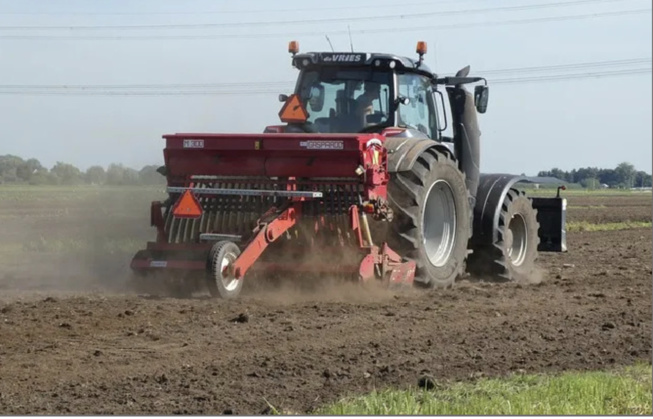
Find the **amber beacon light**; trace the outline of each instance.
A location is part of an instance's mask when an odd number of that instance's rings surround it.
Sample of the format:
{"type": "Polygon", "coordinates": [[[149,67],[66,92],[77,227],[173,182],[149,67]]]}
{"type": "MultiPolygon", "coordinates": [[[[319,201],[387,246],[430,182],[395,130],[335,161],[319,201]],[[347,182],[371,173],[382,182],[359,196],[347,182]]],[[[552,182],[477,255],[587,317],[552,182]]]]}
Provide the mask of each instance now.
{"type": "Polygon", "coordinates": [[[420,56],[426,54],[427,50],[427,43],[423,41],[419,41],[417,42],[416,51],[420,56]]]}
{"type": "Polygon", "coordinates": [[[288,52],[292,54],[293,56],[299,52],[299,45],[297,41],[293,40],[294,41],[290,41],[288,47],[288,52]]]}

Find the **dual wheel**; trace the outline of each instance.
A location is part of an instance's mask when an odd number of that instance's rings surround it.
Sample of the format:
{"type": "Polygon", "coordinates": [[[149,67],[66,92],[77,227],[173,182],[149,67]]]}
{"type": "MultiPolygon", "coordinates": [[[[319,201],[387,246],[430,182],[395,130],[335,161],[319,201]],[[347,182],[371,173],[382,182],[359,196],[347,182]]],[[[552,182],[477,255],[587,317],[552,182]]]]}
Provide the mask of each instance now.
{"type": "Polygon", "coordinates": [[[421,153],[410,170],[393,174],[388,186],[388,198],[395,214],[388,237],[391,247],[404,257],[415,261],[417,266],[415,283],[428,287],[449,287],[466,269],[476,277],[491,280],[526,280],[533,274],[539,240],[538,233],[539,225],[530,200],[522,192],[512,189],[508,192],[500,210],[498,230],[498,241],[492,246],[471,249],[471,256],[468,247],[472,232],[472,215],[464,175],[450,155],[432,148],[421,153]]]}

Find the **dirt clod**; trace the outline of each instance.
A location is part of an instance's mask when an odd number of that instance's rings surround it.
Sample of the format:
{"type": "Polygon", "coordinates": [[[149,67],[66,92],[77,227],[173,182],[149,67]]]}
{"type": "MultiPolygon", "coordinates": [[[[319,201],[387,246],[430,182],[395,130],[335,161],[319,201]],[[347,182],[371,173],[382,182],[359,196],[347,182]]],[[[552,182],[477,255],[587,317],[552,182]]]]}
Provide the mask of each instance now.
{"type": "Polygon", "coordinates": [[[231,319],[230,322],[237,323],[248,323],[250,318],[248,314],[244,313],[240,313],[239,315],[234,318],[231,319]]]}
{"type": "Polygon", "coordinates": [[[432,377],[428,376],[425,375],[420,377],[417,384],[419,389],[420,388],[426,390],[431,390],[435,388],[435,381],[432,377]]]}

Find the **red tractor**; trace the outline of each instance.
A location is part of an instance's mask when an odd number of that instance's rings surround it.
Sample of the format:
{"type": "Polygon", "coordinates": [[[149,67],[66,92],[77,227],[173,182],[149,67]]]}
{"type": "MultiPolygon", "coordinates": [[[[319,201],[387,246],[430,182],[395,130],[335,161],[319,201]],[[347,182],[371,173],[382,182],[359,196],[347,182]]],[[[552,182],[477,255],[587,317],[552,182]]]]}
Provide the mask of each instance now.
{"type": "Polygon", "coordinates": [[[267,127],[263,134],[211,134],[193,133],[165,135],[164,165],[159,171],[167,178],[169,199],[151,205],[151,224],[157,229],[157,238],[134,256],[130,267],[139,274],[167,272],[182,281],[193,276],[204,281],[213,296],[227,298],[239,296],[245,277],[258,273],[282,273],[346,275],[361,281],[381,280],[391,284],[419,284],[427,287],[451,285],[465,271],[487,279],[526,280],[533,272],[537,251],[565,251],[565,198],[528,198],[514,186],[531,178],[504,174],[480,174],[480,146],[477,114],[486,112],[489,90],[483,77],[469,77],[469,66],[452,77],[436,76],[423,62],[427,44],[418,42],[416,59],[376,53],[299,53],[296,41],[289,46],[293,65],[300,71],[294,94],[282,96],[281,125],[267,127]],[[463,85],[478,82],[472,95],[463,85]],[[442,134],[450,123],[452,137],[442,134]]]}

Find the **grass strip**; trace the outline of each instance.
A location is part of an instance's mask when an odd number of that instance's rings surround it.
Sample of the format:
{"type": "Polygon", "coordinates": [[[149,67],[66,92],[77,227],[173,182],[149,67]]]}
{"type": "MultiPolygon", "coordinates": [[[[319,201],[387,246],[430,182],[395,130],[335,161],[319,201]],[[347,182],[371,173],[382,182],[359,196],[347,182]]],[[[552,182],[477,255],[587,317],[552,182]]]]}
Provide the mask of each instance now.
{"type": "Polygon", "coordinates": [[[639,228],[651,228],[653,225],[652,221],[630,221],[606,223],[592,223],[585,221],[573,221],[567,223],[567,232],[594,231],[612,231],[639,228]]]}
{"type": "Polygon", "coordinates": [[[404,391],[382,391],[359,397],[346,399],[317,411],[321,415],[652,415],[652,370],[650,364],[639,364],[616,371],[572,372],[556,375],[515,375],[502,379],[482,379],[474,383],[458,383],[450,385],[438,385],[431,391],[412,389],[404,391]]]}

